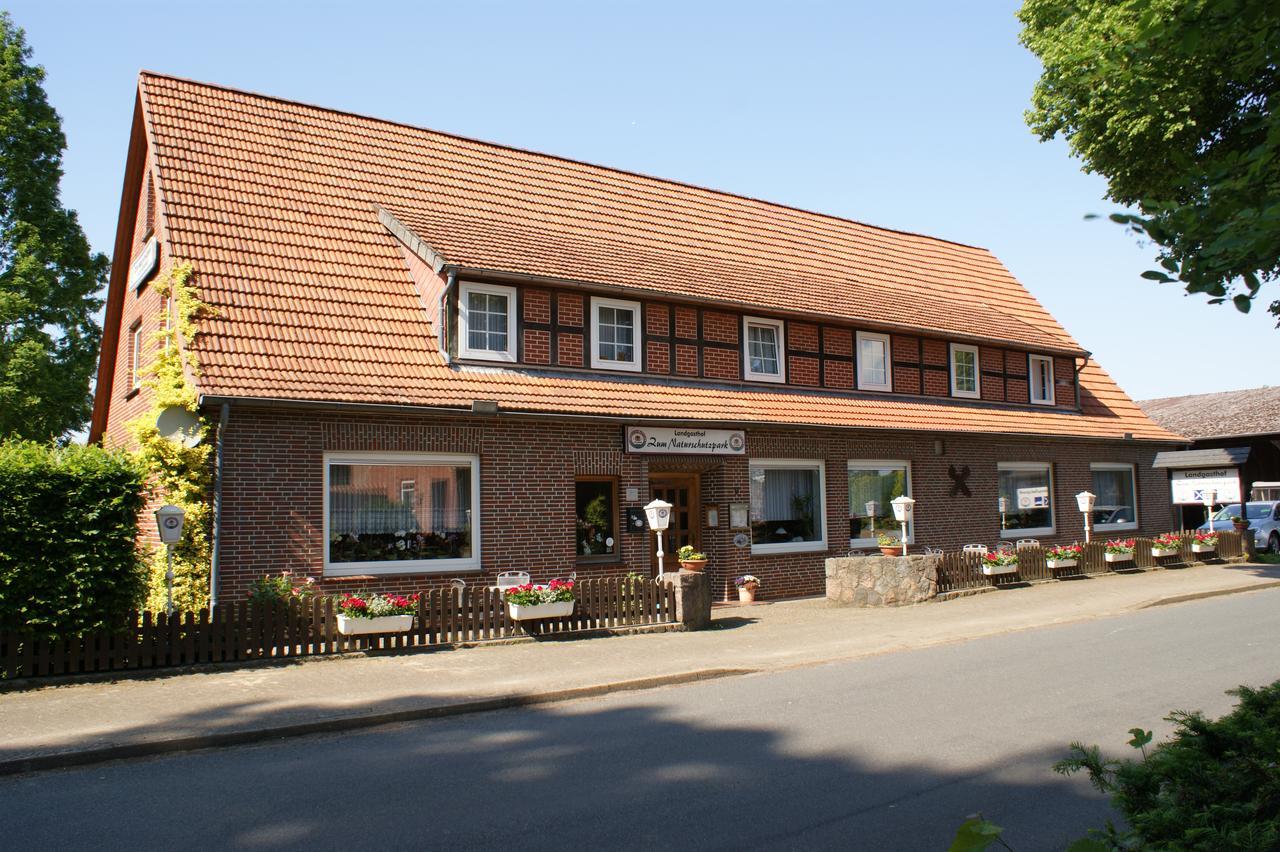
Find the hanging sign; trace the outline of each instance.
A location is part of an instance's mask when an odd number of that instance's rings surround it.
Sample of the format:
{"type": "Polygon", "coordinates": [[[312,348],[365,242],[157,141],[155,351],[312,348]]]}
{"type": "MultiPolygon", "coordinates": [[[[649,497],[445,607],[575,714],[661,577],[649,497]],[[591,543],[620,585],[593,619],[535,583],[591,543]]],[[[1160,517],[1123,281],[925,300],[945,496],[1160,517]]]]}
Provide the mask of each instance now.
{"type": "Polygon", "coordinates": [[[129,269],[128,284],[129,288],[136,289],[146,283],[155,271],[158,263],[159,256],[157,239],[153,235],[144,245],[137,256],[131,264],[129,269]]]}
{"type": "Polygon", "coordinates": [[[1239,480],[1236,468],[1223,468],[1173,471],[1171,480],[1172,502],[1176,504],[1188,505],[1192,504],[1197,505],[1203,504],[1203,494],[1205,489],[1211,488],[1216,490],[1215,503],[1220,504],[1240,501],[1239,480]]]}
{"type": "Polygon", "coordinates": [[[625,442],[627,451],[638,453],[725,455],[742,455],[745,451],[745,434],[740,430],[681,429],[630,426],[625,429],[625,442]]]}

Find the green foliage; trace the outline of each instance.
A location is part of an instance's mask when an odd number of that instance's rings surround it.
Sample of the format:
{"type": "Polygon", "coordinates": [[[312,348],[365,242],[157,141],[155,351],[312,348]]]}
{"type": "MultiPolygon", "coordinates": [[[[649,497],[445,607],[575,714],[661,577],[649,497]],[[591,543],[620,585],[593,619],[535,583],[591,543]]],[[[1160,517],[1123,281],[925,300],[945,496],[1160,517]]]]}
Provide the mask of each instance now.
{"type": "MultiPolygon", "coordinates": [[[[127,425],[138,446],[137,456],[147,472],[150,484],[164,501],[182,507],[186,512],[182,540],[174,549],[174,603],[176,610],[195,611],[208,606],[212,511],[207,497],[211,493],[210,442],[206,440],[191,448],[161,436],[156,428],[156,418],[163,409],[176,406],[198,414],[197,396],[190,377],[198,374],[198,365],[188,346],[196,332],[196,321],[209,310],[199,301],[190,282],[193,272],[188,264],[177,265],[157,281],[157,291],[169,296],[174,306],[174,322],[163,326],[148,342],[151,358],[141,367],[144,388],[150,391],[151,409],[127,425]]],[[[166,554],[163,547],[152,547],[146,557],[148,582],[147,609],[162,610],[166,599],[166,554]]],[[[202,427],[207,439],[209,430],[207,424],[202,427]]]]}
{"type": "Polygon", "coordinates": [[[699,552],[691,545],[684,545],[677,550],[677,559],[681,561],[699,561],[707,559],[705,553],[699,552]]]}
{"type": "Polygon", "coordinates": [[[947,852],[982,852],[996,843],[1008,848],[1000,838],[1003,828],[987,820],[980,814],[976,814],[967,818],[958,829],[953,841],[949,847],[947,852]]]}
{"type": "MultiPolygon", "coordinates": [[[[1062,135],[1088,171],[1108,178],[1110,199],[1139,211],[1110,217],[1158,246],[1159,269],[1143,273],[1148,280],[1182,283],[1188,293],[1206,293],[1214,304],[1230,299],[1240,311],[1248,311],[1262,284],[1280,276],[1280,121],[1274,108],[1280,93],[1280,4],[1263,0],[1023,0],[1021,42],[1041,59],[1044,66],[1026,122],[1043,141],[1062,135]]],[[[1280,318],[1279,299],[1269,309],[1280,318]]]]}
{"type": "Polygon", "coordinates": [[[89,378],[95,369],[100,332],[94,315],[102,303],[94,295],[105,282],[109,263],[104,255],[92,253],[74,212],[61,207],[59,193],[65,140],[59,116],[47,100],[43,87],[45,71],[32,63],[24,34],[6,13],[0,12],[0,436],[50,440],[81,427],[90,414],[89,378]]]}
{"type": "Polygon", "coordinates": [[[128,454],[77,445],[62,447],[19,441],[0,442],[0,629],[26,629],[43,636],[73,635],[102,625],[138,606],[143,588],[135,544],[137,516],[144,503],[144,473],[128,454]]]}
{"type": "Polygon", "coordinates": [[[1140,728],[1131,729],[1130,746],[1143,752],[1141,761],[1104,759],[1098,748],[1072,743],[1070,757],[1054,765],[1062,775],[1085,770],[1095,788],[1109,796],[1130,827],[1123,831],[1110,824],[1092,838],[1111,849],[1149,848],[1171,850],[1272,850],[1280,848],[1280,683],[1257,689],[1242,687],[1232,693],[1241,699],[1234,711],[1214,722],[1197,712],[1176,711],[1166,718],[1176,725],[1172,738],[1147,751],[1153,734],[1140,728]]]}
{"type": "Polygon", "coordinates": [[[305,601],[313,598],[315,578],[308,576],[301,585],[295,585],[291,572],[286,570],[277,575],[265,575],[257,579],[251,584],[248,596],[249,602],[258,604],[275,603],[283,603],[296,599],[305,601]]]}

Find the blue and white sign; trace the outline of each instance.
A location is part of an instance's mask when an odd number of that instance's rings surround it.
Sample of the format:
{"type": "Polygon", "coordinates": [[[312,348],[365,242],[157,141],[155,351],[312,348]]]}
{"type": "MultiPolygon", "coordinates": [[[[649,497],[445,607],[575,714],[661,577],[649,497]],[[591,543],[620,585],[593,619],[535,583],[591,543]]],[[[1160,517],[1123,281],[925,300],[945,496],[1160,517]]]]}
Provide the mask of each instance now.
{"type": "Polygon", "coordinates": [[[1211,469],[1174,471],[1171,480],[1172,503],[1183,505],[1203,505],[1205,489],[1213,488],[1216,492],[1215,503],[1219,505],[1240,501],[1238,472],[1233,468],[1215,468],[1211,469]]]}

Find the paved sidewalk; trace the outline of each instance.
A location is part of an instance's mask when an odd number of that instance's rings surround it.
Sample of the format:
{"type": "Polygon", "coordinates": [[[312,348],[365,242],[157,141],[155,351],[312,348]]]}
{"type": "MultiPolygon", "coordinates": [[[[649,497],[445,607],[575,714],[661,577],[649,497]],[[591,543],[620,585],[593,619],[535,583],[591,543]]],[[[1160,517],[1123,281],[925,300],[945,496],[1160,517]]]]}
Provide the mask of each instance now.
{"type": "Polygon", "coordinates": [[[96,683],[67,684],[22,692],[0,693],[0,773],[161,752],[576,697],[726,675],[781,669],[924,647],[1031,628],[1121,614],[1148,606],[1280,586],[1280,566],[1223,564],[1038,585],[895,609],[840,609],[817,599],[715,609],[712,630],[694,633],[675,632],[478,647],[389,656],[313,660],[283,665],[233,668],[96,683]]]}

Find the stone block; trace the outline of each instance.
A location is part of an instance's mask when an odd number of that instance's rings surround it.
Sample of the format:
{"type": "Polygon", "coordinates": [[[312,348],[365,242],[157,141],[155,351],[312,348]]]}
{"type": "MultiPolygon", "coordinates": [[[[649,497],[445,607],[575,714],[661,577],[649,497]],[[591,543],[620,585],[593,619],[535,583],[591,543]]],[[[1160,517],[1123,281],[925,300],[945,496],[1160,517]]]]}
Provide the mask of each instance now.
{"type": "Polygon", "coordinates": [[[839,557],[826,560],[826,592],[828,601],[838,606],[872,607],[908,605],[928,600],[937,595],[937,568],[939,557],[928,555],[911,555],[904,557],[876,556],[839,557]]]}

